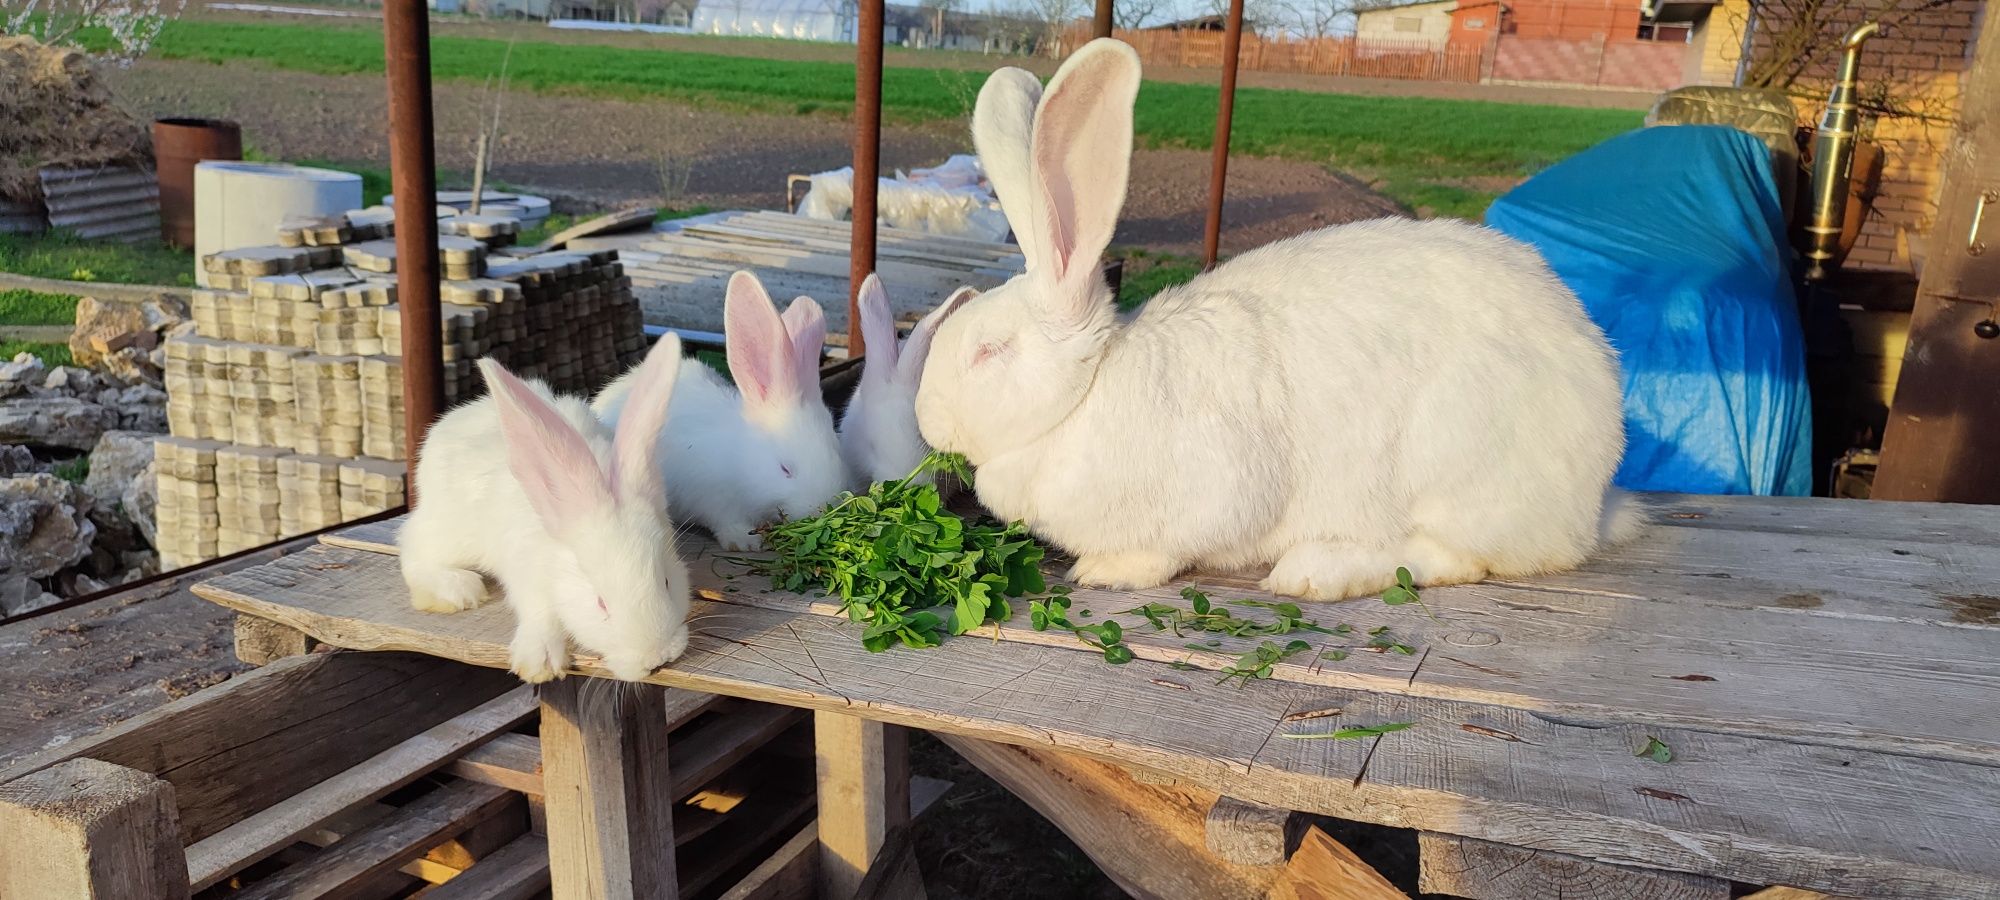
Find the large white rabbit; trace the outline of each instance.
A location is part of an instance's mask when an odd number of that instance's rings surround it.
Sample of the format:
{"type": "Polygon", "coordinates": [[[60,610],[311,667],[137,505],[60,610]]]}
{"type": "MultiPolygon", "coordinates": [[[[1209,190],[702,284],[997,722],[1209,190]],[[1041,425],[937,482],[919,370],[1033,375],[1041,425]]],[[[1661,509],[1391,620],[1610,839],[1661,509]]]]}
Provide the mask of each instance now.
{"type": "MultiPolygon", "coordinates": [[[[814,513],[847,486],[847,474],[818,379],[818,361],[827,326],[816,302],[801,296],[781,315],[755,275],[739,270],[727,282],[724,313],[727,360],[734,387],[701,360],[683,360],[669,415],[657,435],[667,501],[677,515],[710,531],[727,550],[759,549],[761,543],[752,530],[776,518],[794,518],[814,513]]],[[[637,370],[608,385],[591,404],[603,420],[618,423],[637,370]]]]}
{"type": "MultiPolygon", "coordinates": [[[[915,400],[933,336],[939,324],[975,293],[963,287],[917,322],[908,338],[899,345],[892,306],[877,274],[865,278],[857,299],[866,349],[863,372],[838,426],[841,451],[861,490],[872,483],[908,477],[931,451],[917,428],[915,400]]],[[[916,480],[920,483],[932,482],[933,474],[926,472],[916,480]]]]}
{"type": "Polygon", "coordinates": [[[619,679],[638,680],[684,653],[688,640],[689,583],[660,494],[653,444],[675,390],[680,358],[679,339],[668,335],[635,370],[631,391],[632,415],[615,431],[595,417],[582,399],[555,396],[540,381],[522,381],[489,358],[478,362],[490,395],[451,411],[430,429],[416,475],[419,502],[398,535],[401,570],[417,609],[448,613],[477,606],[488,597],[481,572],[496,576],[517,619],[509,654],[513,671],[528,682],[559,678],[569,665],[568,638],[603,657],[605,667],[619,679]]]}
{"type": "Polygon", "coordinates": [[[1126,192],[1140,63],[1128,45],[1100,38],[1072,55],[1043,92],[1032,74],[1012,67],[994,72],[981,91],[973,120],[976,146],[1027,260],[1027,272],[967,304],[938,328],[916,405],[922,434],[936,448],[963,453],[977,468],[976,491],[985,506],[1077,556],[1072,576],[1085,584],[1131,588],[1157,585],[1191,566],[1233,569],[1270,566],[1267,590],[1331,600],[1380,591],[1406,565],[1422,584],[1445,584],[1571,568],[1601,544],[1636,531],[1642,511],[1608,484],[1624,448],[1616,356],[1575,298],[1531,248],[1485,228],[1458,221],[1381,220],[1318,230],[1246,253],[1121,319],[1098,272],[1126,192]]]}

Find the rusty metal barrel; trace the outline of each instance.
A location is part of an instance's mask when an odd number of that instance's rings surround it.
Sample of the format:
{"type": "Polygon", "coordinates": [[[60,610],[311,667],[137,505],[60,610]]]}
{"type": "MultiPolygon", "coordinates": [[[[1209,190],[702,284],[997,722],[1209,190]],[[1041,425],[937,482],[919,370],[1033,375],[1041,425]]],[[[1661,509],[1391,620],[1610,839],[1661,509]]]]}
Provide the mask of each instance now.
{"type": "Polygon", "coordinates": [[[179,248],[193,248],[196,237],[194,173],[197,163],[210,160],[242,160],[241,127],[234,121],[194,118],[164,118],[154,121],[152,132],[159,193],[158,197],[162,237],[168,243],[179,248]]]}

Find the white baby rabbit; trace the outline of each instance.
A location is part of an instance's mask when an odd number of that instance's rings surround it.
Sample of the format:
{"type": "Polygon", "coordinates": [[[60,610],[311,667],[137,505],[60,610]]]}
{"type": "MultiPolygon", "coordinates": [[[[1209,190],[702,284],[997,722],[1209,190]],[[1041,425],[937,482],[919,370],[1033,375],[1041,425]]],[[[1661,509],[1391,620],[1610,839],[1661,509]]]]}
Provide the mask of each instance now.
{"type": "Polygon", "coordinates": [[[616,430],[598,420],[581,398],[555,396],[540,381],[522,381],[489,358],[478,362],[490,394],[447,413],[429,431],[416,475],[419,502],[398,533],[401,570],[416,609],[448,613],[477,606],[488,598],[481,572],[496,576],[517,619],[510,655],[512,670],[528,683],[559,678],[570,663],[566,637],[603,657],[605,667],[620,680],[639,680],[684,652],[688,641],[689,584],[660,495],[654,443],[679,374],[680,341],[670,335],[651,351],[632,376],[631,415],[616,430]]]}
{"type": "Polygon", "coordinates": [[[1620,379],[1615,354],[1576,300],[1531,247],[1459,220],[1382,220],[1323,229],[1245,253],[1121,320],[1099,270],[1126,192],[1140,65],[1128,45],[1100,38],[1073,54],[1043,92],[1033,74],[1011,67],[994,72],[981,91],[973,120],[976,146],[1027,260],[1026,272],[969,303],[939,326],[916,403],[921,432],[935,448],[964,453],[975,466],[982,504],[1077,556],[1072,576],[1085,584],[1133,588],[1157,585],[1192,565],[1228,569],[1269,566],[1267,590],[1331,600],[1378,592],[1406,565],[1423,585],[1560,570],[1578,564],[1604,540],[1630,536],[1642,519],[1640,507],[1608,486],[1623,449],[1620,379]]]}
{"type": "MultiPolygon", "coordinates": [[[[665,489],[675,515],[705,527],[728,550],[758,549],[761,544],[752,529],[776,518],[793,518],[814,513],[847,486],[847,476],[818,380],[818,360],[825,333],[824,314],[810,298],[797,298],[782,318],[757,278],[739,270],[729,279],[725,300],[725,334],[728,364],[735,388],[698,359],[683,360],[669,415],[658,436],[665,489]]],[[[634,375],[629,373],[603,389],[592,406],[606,422],[618,422],[634,375]]]]}
{"type": "MultiPolygon", "coordinates": [[[[861,490],[876,482],[906,478],[931,451],[917,428],[915,400],[933,336],[938,325],[975,293],[964,287],[920,320],[899,348],[892,307],[878,276],[871,273],[857,296],[866,351],[862,376],[838,425],[841,451],[861,490]]],[[[933,473],[925,472],[917,480],[920,484],[933,482],[933,473]]]]}

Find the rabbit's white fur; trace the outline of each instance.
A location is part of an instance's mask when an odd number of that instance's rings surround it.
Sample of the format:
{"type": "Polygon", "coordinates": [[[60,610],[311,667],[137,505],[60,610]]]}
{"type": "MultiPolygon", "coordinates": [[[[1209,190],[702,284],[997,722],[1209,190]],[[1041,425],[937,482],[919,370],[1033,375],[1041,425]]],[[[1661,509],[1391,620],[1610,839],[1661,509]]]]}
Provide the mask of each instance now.
{"type": "Polygon", "coordinates": [[[602,657],[605,668],[620,679],[637,680],[684,653],[688,640],[689,583],[686,567],[678,556],[666,511],[661,505],[651,441],[674,390],[680,352],[678,339],[669,335],[635,371],[632,401],[636,412],[622,432],[600,422],[580,398],[554,396],[541,382],[523,382],[489,359],[479,362],[491,393],[444,416],[430,430],[415,477],[419,501],[398,535],[401,569],[416,609],[448,613],[477,606],[488,598],[482,572],[497,578],[517,619],[509,654],[513,671],[529,683],[560,677],[570,664],[566,637],[602,657]]]}
{"type": "Polygon", "coordinates": [[[1072,575],[1085,584],[1132,588],[1156,585],[1191,567],[1272,567],[1264,586],[1281,594],[1336,599],[1381,591],[1404,565],[1425,585],[1564,569],[1582,562],[1604,539],[1626,538],[1640,521],[1638,506],[1608,485],[1623,449],[1620,379],[1614,353],[1577,301],[1531,248],[1485,228],[1457,221],[1380,220],[1324,229],[1259,248],[1155,299],[1122,321],[1098,272],[1125,193],[1139,64],[1129,46],[1108,39],[1091,42],[1062,67],[1040,99],[1032,74],[1003,68],[982,89],[975,115],[975,142],[1029,263],[1026,273],[969,303],[940,326],[916,403],[921,432],[934,447],[964,453],[977,468],[976,492],[987,507],[1078,556],[1072,575]]]}
{"type": "MultiPolygon", "coordinates": [[[[941,322],[975,293],[964,287],[918,321],[908,338],[899,345],[891,305],[878,275],[872,274],[864,282],[857,298],[866,346],[863,373],[839,422],[838,433],[842,454],[857,483],[857,490],[866,490],[871,483],[908,477],[931,451],[916,426],[915,398],[935,331],[941,322]]],[[[926,471],[915,480],[919,483],[932,483],[934,475],[926,471]]]]}
{"type": "MultiPolygon", "coordinates": [[[[797,298],[782,317],[755,276],[739,271],[729,280],[725,301],[725,335],[729,366],[736,388],[700,360],[683,360],[668,418],[658,434],[659,455],[668,502],[675,514],[710,531],[726,550],[758,549],[761,543],[752,530],[771,520],[811,515],[847,486],[848,477],[818,380],[818,356],[826,335],[823,313],[810,298],[797,298]]],[[[606,422],[619,421],[633,374],[629,372],[601,391],[591,405],[606,422]]]]}

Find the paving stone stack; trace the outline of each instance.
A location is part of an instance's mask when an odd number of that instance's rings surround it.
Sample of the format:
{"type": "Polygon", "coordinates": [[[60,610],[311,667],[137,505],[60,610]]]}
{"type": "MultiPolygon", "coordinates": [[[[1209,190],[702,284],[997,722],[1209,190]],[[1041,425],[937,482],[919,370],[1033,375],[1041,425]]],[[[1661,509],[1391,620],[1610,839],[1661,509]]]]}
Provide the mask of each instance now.
{"type": "MultiPolygon", "coordinates": [[[[276,245],[227,251],[202,259],[211,287],[193,294],[194,334],[168,339],[164,352],[170,438],[160,439],[161,545],[167,566],[185,565],[362,517],[403,504],[407,435],[404,426],[402,332],[395,277],[397,258],[391,212],[375,207],[340,216],[289,221],[280,226],[276,245]]],[[[468,399],[480,390],[473,361],[490,355],[525,377],[541,378],[559,392],[586,393],[605,383],[644,355],[641,313],[615,251],[503,256],[519,234],[519,222],[504,216],[444,215],[440,219],[442,373],[447,403],[468,399]]]]}

